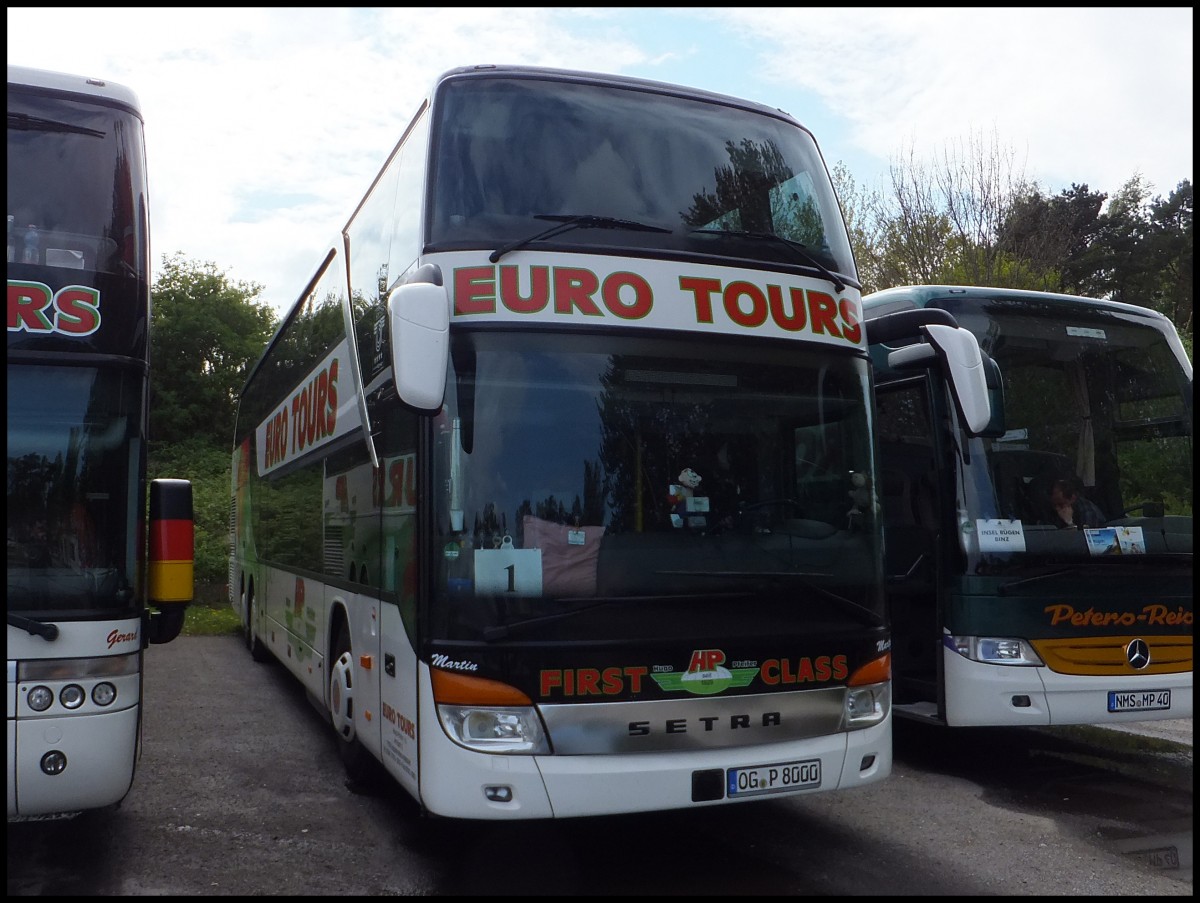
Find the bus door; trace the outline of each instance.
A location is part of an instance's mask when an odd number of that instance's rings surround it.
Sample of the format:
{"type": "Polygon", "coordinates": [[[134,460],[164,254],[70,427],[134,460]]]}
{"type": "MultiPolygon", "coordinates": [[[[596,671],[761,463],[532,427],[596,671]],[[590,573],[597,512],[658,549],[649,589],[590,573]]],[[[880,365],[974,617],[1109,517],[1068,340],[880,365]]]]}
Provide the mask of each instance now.
{"type": "Polygon", "coordinates": [[[884,524],[885,570],[893,630],[893,684],[894,704],[937,703],[941,656],[943,615],[938,577],[939,540],[945,533],[938,515],[944,509],[940,501],[937,438],[934,426],[941,421],[933,415],[928,374],[876,386],[876,423],[879,446],[881,494],[884,524]]]}
{"type": "MultiPolygon", "coordinates": [[[[377,486],[380,513],[379,546],[379,664],[371,679],[377,690],[381,708],[378,721],[380,758],[390,774],[418,800],[417,712],[418,704],[417,615],[418,582],[416,514],[419,482],[416,470],[418,416],[394,399],[371,406],[370,418],[377,430],[376,443],[381,465],[377,486]]],[[[459,550],[442,550],[442,557],[450,562],[459,550]]]]}

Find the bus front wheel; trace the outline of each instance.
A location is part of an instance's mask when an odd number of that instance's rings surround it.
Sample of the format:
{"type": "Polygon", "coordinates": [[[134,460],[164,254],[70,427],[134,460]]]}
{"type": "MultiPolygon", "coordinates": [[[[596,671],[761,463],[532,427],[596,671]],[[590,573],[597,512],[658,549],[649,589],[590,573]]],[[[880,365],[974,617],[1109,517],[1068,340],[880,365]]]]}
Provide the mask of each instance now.
{"type": "Polygon", "coordinates": [[[246,645],[254,661],[258,663],[266,663],[270,657],[267,649],[258,636],[255,627],[255,620],[256,616],[254,595],[252,589],[246,593],[244,608],[247,620],[245,631],[245,637],[246,645]]]}
{"type": "Polygon", "coordinates": [[[369,756],[356,735],[354,699],[355,681],[354,661],[348,626],[344,621],[338,626],[330,672],[329,705],[332,725],[339,738],[339,754],[348,776],[354,781],[363,782],[369,777],[369,756]]]}

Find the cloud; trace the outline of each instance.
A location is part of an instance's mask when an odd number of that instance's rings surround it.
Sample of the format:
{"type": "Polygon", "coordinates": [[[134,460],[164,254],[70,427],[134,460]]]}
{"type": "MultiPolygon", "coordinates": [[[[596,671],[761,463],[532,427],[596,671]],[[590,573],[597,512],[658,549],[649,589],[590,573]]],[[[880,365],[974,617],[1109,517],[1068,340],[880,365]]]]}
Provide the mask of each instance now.
{"type": "Polygon", "coordinates": [[[9,8],[7,12],[9,62],[111,78],[137,91],[146,115],[154,252],[214,262],[236,279],[265,285],[264,299],[279,309],[290,303],[382,165],[436,75],[466,64],[517,63],[638,75],[747,97],[789,110],[814,128],[828,160],[849,160],[860,184],[876,180],[905,148],[933,155],[951,142],[994,133],[1045,187],[1055,191],[1077,181],[1111,193],[1138,171],[1164,196],[1192,172],[1192,9],[1043,9],[757,8],[423,8],[422,13],[384,8],[155,8],[136,11],[136,40],[130,41],[129,16],[114,16],[110,8],[9,8]]]}
{"type": "Polygon", "coordinates": [[[1080,181],[1111,193],[1137,172],[1145,175],[1163,196],[1192,175],[1193,89],[1193,11],[1188,8],[1089,10],[1029,8],[929,9],[886,9],[731,11],[726,18],[759,44],[758,58],[772,82],[812,93],[851,124],[846,137],[856,149],[878,158],[892,158],[903,144],[927,155],[971,134],[995,132],[1030,163],[1029,177],[1058,188],[1080,181]]]}

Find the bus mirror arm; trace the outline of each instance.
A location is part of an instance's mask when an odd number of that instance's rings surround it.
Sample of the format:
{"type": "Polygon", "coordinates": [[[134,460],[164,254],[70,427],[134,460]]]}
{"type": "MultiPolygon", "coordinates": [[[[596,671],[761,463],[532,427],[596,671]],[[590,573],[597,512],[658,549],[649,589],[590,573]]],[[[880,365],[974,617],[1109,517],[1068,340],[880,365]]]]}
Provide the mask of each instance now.
{"type": "Polygon", "coordinates": [[[989,379],[1000,385],[998,368],[989,357],[986,363],[975,336],[966,329],[941,323],[930,323],[919,326],[927,341],[900,347],[888,353],[888,365],[894,369],[901,370],[929,367],[936,359],[941,362],[963,423],[970,434],[978,436],[990,432],[989,425],[993,422],[991,398],[989,394],[989,379]]]}
{"type": "Polygon", "coordinates": [[[1006,426],[1004,392],[1002,375],[999,366],[994,359],[981,349],[981,357],[983,362],[990,410],[990,418],[986,428],[979,434],[985,438],[999,438],[1005,435],[1007,430],[1006,426]]]}
{"type": "Polygon", "coordinates": [[[957,327],[957,321],[949,312],[938,308],[925,307],[903,310],[866,320],[864,326],[869,344],[886,344],[890,345],[905,341],[914,341],[920,334],[921,327],[932,324],[941,324],[952,327],[957,327]]]}
{"type": "Polygon", "coordinates": [[[398,395],[403,402],[421,411],[432,412],[440,408],[444,398],[449,349],[449,299],[444,286],[426,282],[411,282],[396,287],[388,297],[387,306],[393,374],[398,395]]]}
{"type": "Polygon", "coordinates": [[[867,320],[864,325],[871,345],[913,340],[922,332],[927,341],[902,346],[888,353],[888,366],[896,370],[926,368],[937,358],[941,359],[962,419],[971,434],[988,438],[997,438],[1005,434],[1003,384],[998,364],[978,346],[978,340],[967,330],[959,327],[953,315],[939,308],[924,307],[900,311],[867,320]]]}
{"type": "Polygon", "coordinates": [[[147,645],[152,645],[168,643],[178,637],[181,632],[185,622],[186,604],[172,603],[161,607],[155,611],[147,611],[145,617],[146,624],[145,631],[147,645]]]}

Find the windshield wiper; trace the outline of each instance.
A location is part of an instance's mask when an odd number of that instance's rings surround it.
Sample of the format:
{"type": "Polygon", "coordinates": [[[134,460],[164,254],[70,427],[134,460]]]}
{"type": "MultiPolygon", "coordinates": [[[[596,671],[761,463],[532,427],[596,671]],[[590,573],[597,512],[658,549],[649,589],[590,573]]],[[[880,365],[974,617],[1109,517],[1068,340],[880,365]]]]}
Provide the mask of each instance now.
{"type": "Polygon", "coordinates": [[[666,600],[700,600],[744,598],[752,594],[744,592],[730,592],[729,593],[669,594],[603,597],[587,597],[577,600],[590,603],[567,610],[490,627],[483,629],[483,637],[486,642],[493,642],[507,637],[516,629],[540,625],[569,618],[582,613],[614,604],[630,602],[652,602],[666,600]]]}
{"type": "Polygon", "coordinates": [[[832,575],[817,573],[809,573],[790,571],[707,571],[686,570],[688,571],[655,571],[656,574],[679,576],[695,576],[721,578],[738,578],[742,579],[760,577],[793,581],[821,597],[836,603],[844,610],[860,616],[865,616],[869,623],[876,626],[882,626],[885,622],[884,618],[876,612],[850,599],[823,587],[805,578],[812,577],[828,577],[832,575]]]}
{"type": "Polygon", "coordinates": [[[489,254],[489,261],[495,263],[503,256],[512,251],[536,241],[542,240],[567,231],[580,228],[620,229],[649,232],[670,233],[670,229],[645,224],[634,221],[604,216],[582,215],[538,214],[533,218],[556,221],[556,225],[527,237],[502,246],[489,254]]]}
{"type": "Polygon", "coordinates": [[[1080,570],[1080,566],[1070,566],[1061,569],[1025,578],[1020,579],[1003,584],[998,588],[998,595],[1006,595],[1014,588],[1056,577],[1076,573],[1080,570]]]}
{"type": "Polygon", "coordinates": [[[35,131],[72,133],[101,138],[106,136],[106,132],[77,125],[22,113],[8,112],[7,117],[7,126],[11,129],[35,131]]]}
{"type": "Polygon", "coordinates": [[[834,285],[836,290],[840,292],[844,290],[846,286],[844,281],[815,258],[802,243],[796,242],[774,233],[742,230],[733,230],[701,228],[690,230],[694,233],[709,234],[722,236],[771,241],[785,246],[806,264],[818,270],[820,274],[834,285]]]}
{"type": "Polygon", "coordinates": [[[8,624],[26,631],[32,635],[39,635],[50,641],[57,640],[60,631],[56,624],[46,623],[14,614],[8,613],[8,624]]]}

